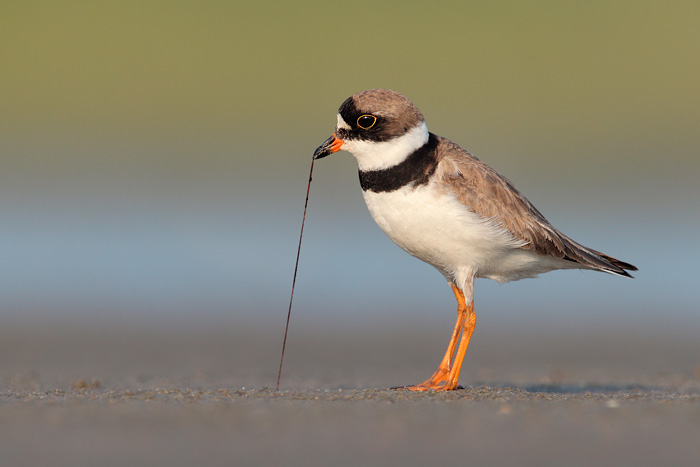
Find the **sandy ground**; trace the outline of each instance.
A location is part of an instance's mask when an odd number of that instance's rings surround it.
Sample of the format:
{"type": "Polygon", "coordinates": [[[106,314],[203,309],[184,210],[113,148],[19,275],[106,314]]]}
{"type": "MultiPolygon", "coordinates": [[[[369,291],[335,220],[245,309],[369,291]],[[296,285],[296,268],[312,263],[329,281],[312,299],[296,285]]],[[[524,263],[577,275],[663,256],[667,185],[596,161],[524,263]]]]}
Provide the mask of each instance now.
{"type": "Polygon", "coordinates": [[[327,330],[292,329],[280,392],[274,391],[281,336],[277,327],[229,325],[167,328],[114,325],[91,326],[5,325],[0,331],[0,466],[31,465],[440,465],[689,465],[700,465],[700,343],[694,330],[651,332],[632,329],[508,331],[495,327],[477,330],[460,382],[467,388],[450,393],[409,393],[386,388],[420,381],[432,373],[443,351],[450,330],[421,327],[327,330]]]}

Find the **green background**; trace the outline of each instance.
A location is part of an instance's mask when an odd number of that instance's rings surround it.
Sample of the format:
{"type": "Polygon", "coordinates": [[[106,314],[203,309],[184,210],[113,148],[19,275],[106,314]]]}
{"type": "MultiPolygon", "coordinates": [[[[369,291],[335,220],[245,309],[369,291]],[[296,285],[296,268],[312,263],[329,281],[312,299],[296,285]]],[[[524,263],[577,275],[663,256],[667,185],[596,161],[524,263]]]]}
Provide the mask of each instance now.
{"type": "MultiPolygon", "coordinates": [[[[579,241],[641,267],[634,281],[586,272],[565,272],[501,287],[487,281],[477,284],[477,314],[522,326],[531,322],[526,316],[545,317],[558,326],[640,318],[651,324],[667,319],[679,326],[700,326],[694,274],[698,255],[700,143],[700,7],[696,1],[488,2],[172,2],[25,1],[0,4],[0,256],[0,315],[5,319],[66,318],[187,322],[202,317],[234,324],[240,320],[283,324],[311,153],[334,129],[336,108],[346,97],[364,88],[387,87],[406,94],[424,113],[430,130],[457,142],[510,178],[556,226],[579,241]]],[[[344,152],[317,163],[297,286],[298,321],[333,326],[350,320],[367,326],[396,316],[453,321],[452,296],[440,276],[393,246],[373,224],[362,202],[353,158],[344,152]]]]}

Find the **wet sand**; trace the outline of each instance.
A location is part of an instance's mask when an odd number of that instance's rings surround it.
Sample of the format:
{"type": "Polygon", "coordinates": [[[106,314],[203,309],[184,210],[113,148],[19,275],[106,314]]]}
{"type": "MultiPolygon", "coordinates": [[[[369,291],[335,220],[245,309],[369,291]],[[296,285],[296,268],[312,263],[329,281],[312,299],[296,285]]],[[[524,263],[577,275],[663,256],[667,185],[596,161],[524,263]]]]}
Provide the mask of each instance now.
{"type": "Polygon", "coordinates": [[[439,361],[448,335],[437,327],[291,330],[280,392],[274,391],[281,335],[269,326],[226,326],[138,327],[119,325],[8,325],[0,329],[0,430],[0,465],[431,465],[450,463],[454,465],[697,465],[700,460],[700,345],[692,330],[653,332],[636,329],[515,331],[483,326],[470,349],[460,381],[466,388],[449,393],[414,393],[387,389],[392,386],[417,382],[430,375],[439,361]]]}

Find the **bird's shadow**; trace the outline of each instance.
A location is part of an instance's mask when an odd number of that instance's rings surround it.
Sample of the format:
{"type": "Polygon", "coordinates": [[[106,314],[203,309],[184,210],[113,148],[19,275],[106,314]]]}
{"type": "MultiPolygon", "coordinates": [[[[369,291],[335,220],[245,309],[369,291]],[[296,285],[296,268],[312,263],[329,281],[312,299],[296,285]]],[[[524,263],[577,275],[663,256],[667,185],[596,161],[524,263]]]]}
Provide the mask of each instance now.
{"type": "Polygon", "coordinates": [[[483,386],[495,388],[519,390],[534,394],[536,393],[555,394],[559,395],[570,394],[579,395],[593,393],[604,394],[627,393],[647,393],[664,390],[660,387],[633,383],[629,384],[589,383],[578,384],[556,383],[524,384],[518,384],[500,381],[501,382],[476,382],[473,386],[483,386]]]}

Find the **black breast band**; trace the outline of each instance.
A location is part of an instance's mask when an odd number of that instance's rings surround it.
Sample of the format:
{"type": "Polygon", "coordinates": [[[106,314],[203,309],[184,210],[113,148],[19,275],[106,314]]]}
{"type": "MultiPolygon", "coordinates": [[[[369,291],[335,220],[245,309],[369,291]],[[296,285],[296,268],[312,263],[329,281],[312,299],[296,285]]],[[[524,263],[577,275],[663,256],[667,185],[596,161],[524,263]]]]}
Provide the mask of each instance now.
{"type": "Polygon", "coordinates": [[[374,171],[359,171],[359,178],[362,189],[365,191],[369,190],[377,193],[394,191],[406,185],[413,184],[411,185],[416,186],[428,183],[429,178],[434,172],[438,164],[437,153],[438,140],[435,134],[429,133],[429,138],[427,142],[408,156],[404,161],[394,166],[385,169],[374,171]]]}

